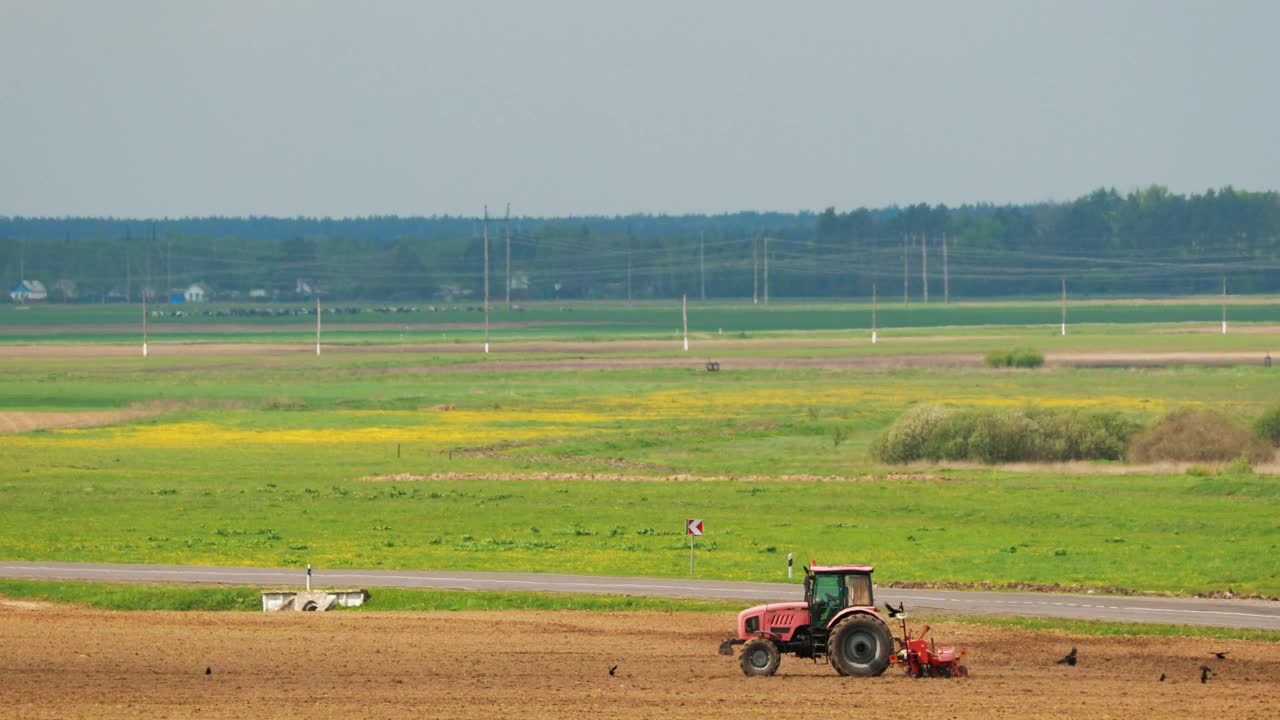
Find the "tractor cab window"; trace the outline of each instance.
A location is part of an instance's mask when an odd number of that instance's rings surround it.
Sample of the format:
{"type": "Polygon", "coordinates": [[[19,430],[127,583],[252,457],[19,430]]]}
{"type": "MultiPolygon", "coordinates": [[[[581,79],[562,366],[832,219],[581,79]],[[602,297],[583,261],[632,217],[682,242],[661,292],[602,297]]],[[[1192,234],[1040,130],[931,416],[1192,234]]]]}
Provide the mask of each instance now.
{"type": "Polygon", "coordinates": [[[846,595],[848,602],[848,606],[873,606],[873,601],[871,580],[870,575],[858,574],[845,575],[846,595]]]}
{"type": "Polygon", "coordinates": [[[838,611],[846,606],[846,589],[840,576],[820,574],[814,576],[812,591],[812,604],[815,610],[814,617],[819,623],[825,624],[838,611]]]}

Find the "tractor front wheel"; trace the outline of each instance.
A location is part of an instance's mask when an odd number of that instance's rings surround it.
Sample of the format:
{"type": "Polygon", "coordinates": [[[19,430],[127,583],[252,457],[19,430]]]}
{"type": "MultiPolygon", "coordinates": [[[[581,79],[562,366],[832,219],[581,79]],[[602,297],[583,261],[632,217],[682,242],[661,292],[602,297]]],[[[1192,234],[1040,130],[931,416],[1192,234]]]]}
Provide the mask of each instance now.
{"type": "Polygon", "coordinates": [[[883,622],[870,615],[855,615],[841,622],[831,633],[828,650],[830,663],[842,675],[858,677],[873,677],[881,675],[888,666],[893,642],[889,629],[883,622]]]}
{"type": "Polygon", "coordinates": [[[763,638],[755,638],[745,644],[740,659],[740,665],[745,675],[752,676],[771,676],[776,672],[780,664],[780,653],[776,645],[770,640],[763,638]]]}

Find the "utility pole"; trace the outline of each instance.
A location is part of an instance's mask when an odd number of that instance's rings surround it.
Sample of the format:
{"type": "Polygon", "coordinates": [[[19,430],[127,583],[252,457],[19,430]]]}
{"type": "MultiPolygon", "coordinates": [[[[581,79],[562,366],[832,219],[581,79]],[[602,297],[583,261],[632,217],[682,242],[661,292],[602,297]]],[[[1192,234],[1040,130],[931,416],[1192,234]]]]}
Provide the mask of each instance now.
{"type": "Polygon", "coordinates": [[[688,342],[687,319],[687,295],[682,295],[682,314],[683,336],[683,349],[686,353],[689,348],[688,342]]]}
{"type": "Polygon", "coordinates": [[[908,257],[909,243],[907,235],[903,235],[903,249],[902,253],[903,261],[903,299],[904,307],[908,306],[909,302],[908,297],[908,272],[909,268],[908,257]]]}
{"type": "Polygon", "coordinates": [[[704,249],[705,231],[700,231],[699,246],[699,263],[700,285],[700,300],[706,301],[705,275],[704,254],[704,249]]]}
{"type": "Polygon", "coordinates": [[[877,285],[873,282],[873,296],[872,319],[872,344],[876,344],[878,327],[877,322],[878,296],[877,298],[877,285]]]}
{"type": "Polygon", "coordinates": [[[1066,335],[1066,317],[1067,309],[1066,302],[1067,298],[1066,291],[1065,276],[1061,280],[1061,335],[1065,337],[1066,335]]]}
{"type": "Polygon", "coordinates": [[[510,217],[510,204],[507,202],[504,226],[506,241],[506,305],[509,312],[511,308],[511,300],[510,296],[511,290],[511,285],[510,264],[511,264],[509,223],[510,217]]]}
{"type": "Polygon", "coordinates": [[[124,250],[125,260],[126,282],[125,295],[126,303],[131,302],[131,281],[129,243],[131,238],[129,232],[127,231],[126,241],[124,250]]]}
{"type": "Polygon", "coordinates": [[[758,247],[759,239],[757,235],[753,233],[752,238],[753,277],[753,305],[758,304],[759,300],[758,283],[759,274],[758,263],[758,247]]]}
{"type": "MultiPolygon", "coordinates": [[[[170,237],[167,241],[166,274],[166,282],[167,286],[166,293],[171,293],[173,288],[172,284],[171,261],[171,255],[172,241],[170,237]]],[[[152,231],[153,239],[155,238],[155,224],[153,223],[152,231]]]]}
{"type": "Polygon", "coordinates": [[[766,306],[769,304],[769,256],[768,245],[769,239],[767,235],[763,239],[763,269],[764,273],[763,278],[763,299],[766,306]]]}
{"type": "Polygon", "coordinates": [[[928,303],[929,289],[928,278],[927,255],[927,234],[921,236],[922,266],[922,276],[923,298],[924,305],[928,303]]]}
{"type": "Polygon", "coordinates": [[[487,224],[487,203],[484,207],[483,228],[483,256],[484,266],[483,277],[484,325],[484,352],[487,354],[489,350],[489,262],[487,224]]]}
{"type": "Polygon", "coordinates": [[[142,352],[144,359],[148,354],[148,322],[147,301],[145,289],[142,295],[142,323],[143,333],[142,352]]]}
{"type": "Polygon", "coordinates": [[[949,271],[947,239],[945,231],[942,236],[942,249],[944,268],[944,304],[949,304],[949,271]]]}
{"type": "Polygon", "coordinates": [[[316,354],[318,357],[321,353],[321,322],[322,313],[320,299],[318,293],[314,290],[312,291],[315,292],[316,328],[316,354]]]}
{"type": "Polygon", "coordinates": [[[1222,281],[1222,334],[1227,334],[1227,311],[1226,307],[1227,295],[1227,281],[1224,275],[1222,281]]]}
{"type": "Polygon", "coordinates": [[[627,258],[626,281],[626,296],[628,305],[632,304],[632,242],[633,238],[630,228],[628,226],[626,260],[627,258]]]}

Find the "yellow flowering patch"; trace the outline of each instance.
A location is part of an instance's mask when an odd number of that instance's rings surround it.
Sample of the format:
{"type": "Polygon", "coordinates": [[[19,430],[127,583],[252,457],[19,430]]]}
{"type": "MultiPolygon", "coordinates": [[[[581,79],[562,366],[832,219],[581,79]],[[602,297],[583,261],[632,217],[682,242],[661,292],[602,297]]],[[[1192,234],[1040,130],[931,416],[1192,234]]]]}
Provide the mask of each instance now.
{"type": "Polygon", "coordinates": [[[816,388],[763,388],[746,390],[692,389],[665,390],[641,394],[574,399],[571,407],[395,410],[352,410],[315,415],[312,427],[263,429],[237,426],[249,415],[226,415],[226,422],[186,422],[58,431],[42,435],[11,436],[3,441],[13,446],[45,446],[50,443],[89,449],[132,448],[206,448],[257,445],[325,445],[411,442],[442,447],[473,446],[577,437],[607,432],[630,424],[794,416],[814,409],[853,412],[928,403],[959,407],[1019,407],[1023,406],[1074,407],[1125,412],[1164,412],[1165,404],[1159,400],[1117,395],[1074,397],[993,393],[990,387],[948,390],[944,393],[914,383],[853,385],[816,388]]]}
{"type": "Polygon", "coordinates": [[[583,433],[586,429],[554,424],[531,427],[511,427],[447,423],[395,427],[375,426],[352,428],[254,430],[228,427],[205,422],[189,422],[117,428],[94,431],[66,431],[40,437],[28,436],[9,440],[16,445],[34,445],[54,442],[62,446],[88,449],[137,448],[207,448],[250,445],[319,444],[330,445],[343,444],[414,442],[444,446],[478,445],[553,437],[567,437],[583,433]]]}
{"type": "Polygon", "coordinates": [[[990,407],[1015,407],[1036,406],[1062,408],[1076,408],[1105,411],[1126,412],[1164,412],[1166,408],[1164,401],[1124,396],[1065,397],[993,396],[989,395],[975,396],[951,395],[946,398],[943,404],[953,406],[990,407]]]}
{"type": "Polygon", "coordinates": [[[1116,395],[1080,397],[1008,394],[991,394],[988,387],[980,395],[951,391],[941,394],[916,385],[826,387],[812,392],[782,389],[763,389],[744,392],[725,392],[717,393],[686,390],[661,391],[638,396],[624,396],[590,401],[590,405],[611,421],[626,420],[631,421],[706,418],[731,418],[770,413],[792,414],[811,408],[836,408],[851,410],[859,407],[902,406],[919,403],[929,403],[963,407],[1017,407],[1028,406],[1073,407],[1124,412],[1163,412],[1165,408],[1163,401],[1137,397],[1116,395]]]}

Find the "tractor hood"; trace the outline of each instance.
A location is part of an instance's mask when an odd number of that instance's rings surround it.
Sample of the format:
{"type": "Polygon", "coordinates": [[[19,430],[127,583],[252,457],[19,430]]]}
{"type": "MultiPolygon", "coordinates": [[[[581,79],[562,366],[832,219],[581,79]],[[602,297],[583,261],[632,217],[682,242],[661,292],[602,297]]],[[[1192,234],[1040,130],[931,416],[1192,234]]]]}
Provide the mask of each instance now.
{"type": "Polygon", "coordinates": [[[747,608],[738,614],[738,637],[744,639],[763,634],[774,634],[789,639],[796,628],[808,624],[809,610],[806,602],[787,602],[785,603],[771,603],[747,608]]]}

